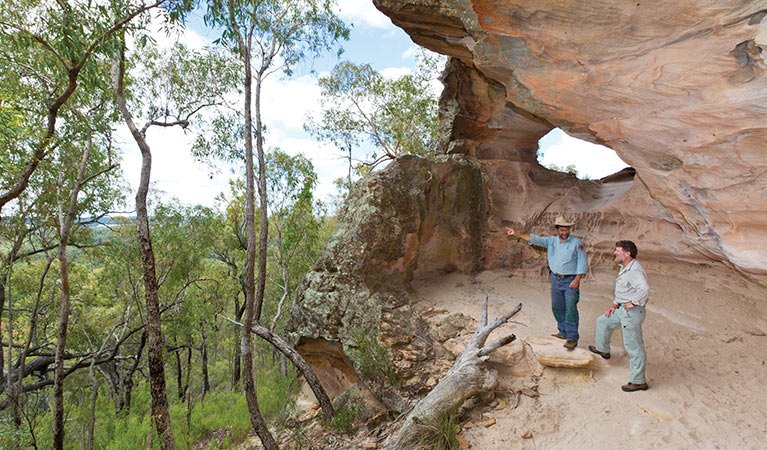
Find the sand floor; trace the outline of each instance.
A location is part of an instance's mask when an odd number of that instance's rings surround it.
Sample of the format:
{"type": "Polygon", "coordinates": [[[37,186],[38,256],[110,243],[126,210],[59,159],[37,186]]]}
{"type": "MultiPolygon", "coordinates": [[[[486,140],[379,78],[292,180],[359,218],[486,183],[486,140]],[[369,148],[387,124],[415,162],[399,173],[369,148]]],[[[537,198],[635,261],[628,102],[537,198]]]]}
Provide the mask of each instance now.
{"type": "MultiPolygon", "coordinates": [[[[522,396],[519,405],[495,411],[496,424],[487,428],[480,426],[461,431],[473,449],[609,449],[615,448],[661,449],[767,449],[767,321],[765,292],[758,292],[738,278],[707,273],[691,273],[681,281],[678,273],[659,267],[649,271],[651,295],[643,331],[648,358],[647,375],[650,391],[623,393],[619,387],[628,381],[629,368],[619,329],[613,334],[610,360],[597,359],[592,369],[562,369],[546,368],[538,381],[539,397],[522,396]],[[532,431],[532,439],[523,439],[520,435],[520,426],[532,431]]],[[[419,300],[452,312],[463,312],[478,320],[482,298],[489,295],[491,320],[522,301],[523,309],[515,320],[521,323],[503,325],[489,340],[511,331],[520,338],[549,335],[557,330],[550,308],[549,284],[543,281],[524,279],[504,271],[486,271],[472,277],[460,274],[452,274],[413,282],[419,300]]],[[[593,344],[595,319],[610,305],[615,271],[595,272],[581,284],[579,348],[593,344]]],[[[513,386],[516,378],[502,370],[499,374],[501,387],[513,386]]]]}

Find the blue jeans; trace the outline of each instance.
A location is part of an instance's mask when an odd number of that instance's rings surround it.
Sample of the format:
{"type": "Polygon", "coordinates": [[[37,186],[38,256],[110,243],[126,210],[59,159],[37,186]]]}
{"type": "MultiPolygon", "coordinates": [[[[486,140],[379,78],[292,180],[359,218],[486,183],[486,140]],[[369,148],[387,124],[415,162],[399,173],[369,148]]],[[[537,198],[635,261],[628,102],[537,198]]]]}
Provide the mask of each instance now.
{"type": "Polygon", "coordinates": [[[553,274],[550,275],[551,281],[551,287],[552,309],[554,316],[557,321],[558,330],[561,335],[565,336],[566,340],[578,342],[579,338],[578,330],[579,322],[579,317],[577,307],[579,299],[579,289],[574,289],[569,287],[570,283],[575,279],[574,275],[560,279],[553,274]]]}
{"type": "Polygon", "coordinates": [[[645,306],[637,306],[628,310],[623,307],[616,309],[609,318],[603,315],[599,316],[596,321],[596,331],[595,346],[600,352],[610,353],[610,338],[615,328],[622,326],[623,343],[630,360],[630,382],[634,384],[642,384],[646,382],[645,374],[646,360],[646,354],[643,341],[642,330],[642,324],[646,315],[645,306]]]}

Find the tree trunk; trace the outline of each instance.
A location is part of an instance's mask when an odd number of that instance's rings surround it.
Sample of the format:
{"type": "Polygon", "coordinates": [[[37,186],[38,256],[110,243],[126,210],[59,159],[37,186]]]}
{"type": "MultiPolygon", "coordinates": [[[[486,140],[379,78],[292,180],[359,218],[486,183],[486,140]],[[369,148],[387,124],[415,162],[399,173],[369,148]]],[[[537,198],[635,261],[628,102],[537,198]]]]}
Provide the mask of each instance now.
{"type": "Polygon", "coordinates": [[[259,324],[254,324],[252,332],[264,339],[271,344],[290,360],[303,376],[311,388],[321,407],[325,421],[329,422],[332,418],[334,414],[332,404],[327,394],[311,368],[296,350],[292,347],[283,339],[266,328],[259,324]]]}
{"type": "Polygon", "coordinates": [[[191,369],[192,363],[191,365],[192,355],[192,348],[190,344],[187,348],[187,362],[186,367],[187,369],[186,374],[186,378],[184,384],[183,390],[184,398],[186,398],[186,395],[189,390],[190,386],[191,373],[191,369]]]}
{"type": "Polygon", "coordinates": [[[497,384],[496,373],[486,367],[485,363],[493,351],[515,340],[514,334],[507,336],[486,346],[484,344],[492,331],[507,321],[521,310],[521,303],[512,311],[488,324],[487,319],[488,298],[485,297],[479,326],[470,344],[458,356],[453,366],[435,388],[424,398],[419,401],[408,414],[399,430],[390,436],[386,448],[392,450],[416,448],[425,425],[436,423],[443,414],[456,411],[466,400],[481,393],[494,389],[497,384]]]}
{"type": "MultiPolygon", "coordinates": [[[[5,304],[6,294],[5,287],[6,281],[1,274],[0,277],[0,327],[2,327],[2,314],[5,304]]],[[[5,363],[4,359],[2,333],[0,333],[0,372],[2,372],[4,372],[5,363]]],[[[1,373],[0,374],[0,384],[9,382],[10,380],[5,378],[5,376],[1,373]]],[[[8,373],[10,374],[10,370],[8,373]]]]}
{"type": "Polygon", "coordinates": [[[208,369],[207,339],[207,335],[203,331],[202,335],[201,350],[201,357],[202,379],[202,398],[204,399],[205,395],[210,391],[210,387],[208,369]]]}
{"type": "Polygon", "coordinates": [[[96,403],[98,395],[98,381],[94,372],[95,364],[98,359],[104,350],[114,330],[113,327],[112,332],[108,333],[96,355],[93,358],[89,367],[89,374],[92,384],[92,391],[90,407],[90,418],[88,430],[87,450],[93,450],[94,433],[96,418],[95,412],[96,408],[96,403]]]}
{"type": "Polygon", "coordinates": [[[164,450],[176,449],[171,424],[166,389],[163,359],[163,344],[155,263],[150,234],[146,201],[148,192],[151,169],[151,151],[147,143],[143,132],[138,130],[127,107],[123,94],[124,57],[122,53],[112,68],[112,76],[115,87],[115,94],[120,111],[126,123],[138,145],[142,155],[142,164],[140,181],[136,197],[136,211],[137,235],[143,268],[146,303],[146,328],[151,397],[151,413],[164,450]]]}
{"type": "MultiPolygon", "coordinates": [[[[261,306],[255,291],[255,267],[256,247],[255,224],[255,198],[253,149],[252,134],[253,127],[251,106],[252,94],[252,77],[250,49],[241,36],[238,39],[244,63],[245,73],[245,98],[244,113],[245,119],[246,191],[247,250],[246,255],[246,303],[244,323],[244,328],[241,338],[241,347],[243,370],[243,388],[245,393],[252,424],[264,447],[268,450],[279,449],[268,429],[259,409],[253,370],[253,357],[250,333],[254,322],[259,318],[261,306]]],[[[258,119],[259,84],[256,84],[256,115],[258,119]]],[[[230,0],[229,6],[232,10],[235,4],[230,0]]],[[[257,135],[260,130],[256,129],[257,135]]]]}
{"type": "Polygon", "coordinates": [[[136,358],[130,368],[126,373],[124,382],[125,390],[124,401],[123,401],[126,411],[130,412],[132,395],[133,379],[134,374],[138,368],[143,350],[146,344],[146,331],[143,331],[141,337],[139,348],[136,354],[136,358]]]}
{"type": "Polygon", "coordinates": [[[86,167],[92,145],[90,138],[84,150],[78,170],[78,174],[73,186],[66,215],[61,201],[58,205],[59,227],[59,245],[58,258],[60,263],[61,295],[61,304],[59,316],[59,323],[55,353],[54,391],[53,448],[63,450],[64,428],[63,383],[65,375],[64,364],[65,349],[70,309],[70,291],[68,267],[67,252],[68,241],[76,211],[78,197],[85,175],[86,167]]]}
{"type": "Polygon", "coordinates": [[[184,396],[182,379],[183,375],[180,354],[180,349],[176,349],[173,353],[175,358],[176,364],[176,373],[177,391],[177,395],[179,400],[183,400],[184,396]]]}
{"type": "MultiPolygon", "coordinates": [[[[241,344],[240,346],[241,340],[240,327],[235,326],[235,340],[236,344],[234,350],[232,376],[232,388],[234,389],[239,381],[241,376],[241,344]]],[[[244,313],[244,309],[240,308],[238,300],[235,297],[235,316],[238,317],[237,321],[242,322],[242,314],[244,313]]],[[[243,292],[247,299],[247,289],[244,289],[243,292]]]]}

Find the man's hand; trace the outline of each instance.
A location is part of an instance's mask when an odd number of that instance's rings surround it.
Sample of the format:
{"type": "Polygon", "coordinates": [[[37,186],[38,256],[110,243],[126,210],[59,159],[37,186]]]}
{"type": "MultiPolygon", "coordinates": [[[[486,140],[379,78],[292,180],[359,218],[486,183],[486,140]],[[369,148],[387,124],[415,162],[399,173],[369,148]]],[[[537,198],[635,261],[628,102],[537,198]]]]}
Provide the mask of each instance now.
{"type": "Polygon", "coordinates": [[[575,276],[575,277],[568,286],[572,289],[577,289],[579,288],[579,284],[582,277],[581,273],[575,276]]]}
{"type": "Polygon", "coordinates": [[[608,308],[605,314],[605,316],[609,318],[614,311],[618,308],[618,305],[613,304],[610,308],[608,308]]]}
{"type": "Polygon", "coordinates": [[[628,310],[632,309],[636,307],[637,306],[630,302],[623,304],[623,307],[628,310]]]}
{"type": "Polygon", "coordinates": [[[528,241],[530,241],[531,237],[529,234],[523,233],[518,231],[511,228],[505,227],[507,231],[507,235],[510,236],[516,237],[523,240],[528,241]]]}

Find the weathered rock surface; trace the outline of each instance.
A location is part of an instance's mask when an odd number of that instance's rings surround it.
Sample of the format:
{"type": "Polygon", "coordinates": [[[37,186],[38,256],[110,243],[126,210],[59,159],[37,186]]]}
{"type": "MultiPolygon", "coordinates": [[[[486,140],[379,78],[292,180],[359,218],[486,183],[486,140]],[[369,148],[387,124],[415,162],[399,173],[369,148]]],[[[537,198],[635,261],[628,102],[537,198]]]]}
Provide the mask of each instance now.
{"type": "MultiPolygon", "coordinates": [[[[420,271],[477,271],[483,265],[483,240],[486,233],[486,209],[483,176],[477,163],[464,155],[441,156],[434,162],[415,157],[403,157],[357,183],[351,193],[323,255],[297,291],[289,333],[298,344],[297,350],[313,361],[321,379],[332,380],[332,386],[352,385],[357,381],[348,371],[360,374],[374,393],[388,393],[378,397],[392,409],[401,410],[406,406],[401,398],[389,393],[389,384],[395,379],[416,381],[404,384],[415,393],[429,380],[429,371],[422,362],[432,350],[429,327],[409,305],[408,282],[420,271]],[[343,353],[353,367],[342,368],[341,359],[332,351],[326,356],[337,363],[329,367],[321,361],[324,342],[341,342],[343,353]]],[[[461,326],[457,318],[452,327],[461,326]]]]}
{"type": "Polygon", "coordinates": [[[577,219],[589,242],[606,248],[618,237],[635,239],[654,256],[698,263],[720,262],[763,280],[767,270],[767,240],[756,237],[767,230],[767,121],[767,0],[695,0],[684,2],[605,1],[580,2],[501,0],[374,0],[374,4],[412,37],[416,43],[454,58],[445,76],[447,88],[442,101],[446,151],[476,155],[488,176],[490,221],[487,248],[489,265],[525,261],[503,252],[506,246],[498,230],[508,224],[535,231],[546,230],[553,217],[565,212],[577,219]],[[556,125],[577,137],[608,146],[636,170],[636,176],[601,182],[580,181],[544,170],[534,162],[538,139],[556,125]]]}
{"type": "Polygon", "coordinates": [[[564,348],[562,340],[552,337],[530,337],[525,340],[531,347],[536,356],[539,363],[545,366],[551,367],[568,368],[586,368],[592,366],[594,362],[594,355],[588,351],[581,348],[576,348],[571,351],[564,348]]]}

